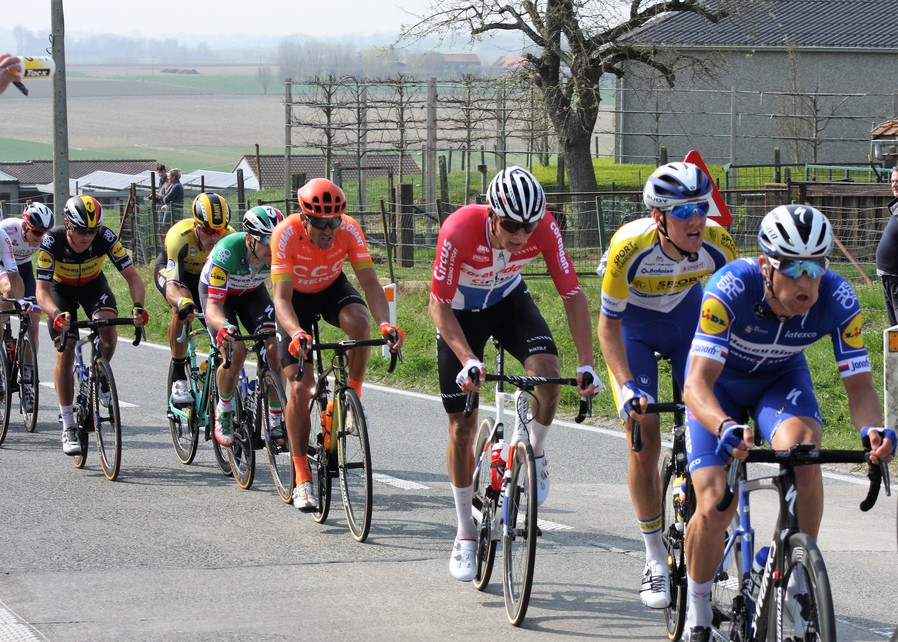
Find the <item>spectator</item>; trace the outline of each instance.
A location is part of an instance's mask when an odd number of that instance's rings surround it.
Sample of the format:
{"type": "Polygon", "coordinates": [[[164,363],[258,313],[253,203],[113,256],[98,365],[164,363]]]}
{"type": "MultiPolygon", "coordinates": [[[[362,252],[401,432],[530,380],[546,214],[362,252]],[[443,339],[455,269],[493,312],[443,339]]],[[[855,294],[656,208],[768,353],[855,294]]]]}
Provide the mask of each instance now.
{"type": "Polygon", "coordinates": [[[160,232],[164,233],[170,228],[173,223],[181,220],[183,215],[183,209],[184,191],[183,186],[180,182],[181,173],[179,169],[173,168],[167,172],[167,181],[164,188],[160,193],[159,200],[160,203],[158,224],[160,232]]]}
{"type": "Polygon", "coordinates": [[[12,75],[17,70],[20,74],[22,70],[22,61],[17,57],[7,53],[5,54],[0,54],[0,94],[2,94],[6,89],[17,77],[12,75]]]}
{"type": "Polygon", "coordinates": [[[156,168],[157,181],[154,194],[149,198],[154,204],[158,203],[164,190],[167,180],[167,169],[165,165],[161,163],[157,163],[156,168]]]}
{"type": "Polygon", "coordinates": [[[890,326],[898,325],[898,165],[891,170],[891,188],[894,198],[888,205],[890,215],[876,251],[876,265],[877,273],[881,279],[887,314],[890,326]]]}

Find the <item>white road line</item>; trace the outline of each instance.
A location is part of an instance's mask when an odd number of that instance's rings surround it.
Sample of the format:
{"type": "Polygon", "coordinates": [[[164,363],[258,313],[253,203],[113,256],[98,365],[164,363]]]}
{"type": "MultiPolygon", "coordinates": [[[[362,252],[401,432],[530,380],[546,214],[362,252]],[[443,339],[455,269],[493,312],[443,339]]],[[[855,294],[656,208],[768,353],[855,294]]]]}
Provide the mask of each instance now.
{"type": "Polygon", "coordinates": [[[48,640],[42,634],[29,624],[20,618],[0,600],[0,641],[5,642],[36,642],[48,640]]]}
{"type": "Polygon", "coordinates": [[[388,475],[379,473],[372,473],[372,478],[373,480],[387,485],[406,490],[428,490],[429,487],[411,481],[405,480],[388,475]]]}
{"type": "MultiPolygon", "coordinates": [[[[128,402],[119,399],[119,408],[135,408],[139,407],[138,405],[128,402]]],[[[52,382],[40,382],[39,386],[40,385],[46,387],[55,391],[55,384],[52,382]]],[[[1,637],[0,642],[3,642],[1,637]]]]}
{"type": "MultiPolygon", "coordinates": [[[[546,531],[552,531],[573,530],[574,527],[538,518],[537,520],[537,524],[540,529],[546,531]]],[[[482,519],[482,513],[476,508],[472,507],[472,512],[478,521],[482,519]]]]}

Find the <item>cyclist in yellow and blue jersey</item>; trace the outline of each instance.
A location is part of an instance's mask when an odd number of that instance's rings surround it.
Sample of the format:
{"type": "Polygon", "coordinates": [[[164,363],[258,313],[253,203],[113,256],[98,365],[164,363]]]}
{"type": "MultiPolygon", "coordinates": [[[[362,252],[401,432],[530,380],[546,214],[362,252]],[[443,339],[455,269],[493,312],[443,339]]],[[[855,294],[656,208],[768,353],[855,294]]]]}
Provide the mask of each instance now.
{"type": "MultiPolygon", "coordinates": [[[[62,331],[67,331],[80,306],[91,319],[118,317],[117,301],[101,268],[107,256],[126,280],[133,303],[132,312],[135,326],[145,325],[150,317],[143,306],[145,287],[129,256],[114,231],[102,225],[102,207],[94,197],[79,195],[69,199],[64,208],[64,224],[52,228],[45,234],[38,252],[36,295],[39,306],[47,312],[50,336],[54,343],[58,342],[62,331]]],[[[76,422],[73,411],[74,387],[74,352],[75,336],[70,336],[62,352],[57,352],[54,379],[63,427],[62,441],[64,454],[72,456],[81,454],[81,447],[76,435],[76,422]]],[[[107,360],[111,360],[117,344],[115,327],[99,329],[100,351],[107,360]]],[[[101,403],[108,407],[111,401],[110,393],[101,386],[101,403]]]]}
{"type": "Polygon", "coordinates": [[[658,463],[660,451],[660,422],[657,414],[643,415],[631,409],[631,400],[637,400],[639,409],[656,401],[658,388],[657,352],[669,358],[676,382],[683,386],[687,357],[702,297],[701,281],[736,257],[734,241],[726,230],[707,218],[713,186],[709,177],[694,164],[679,162],[660,166],[649,176],[643,191],[643,201],[652,215],[626,224],[616,232],[599,272],[603,279],[598,331],[602,352],[608,366],[615,402],[629,438],[634,418],[641,426],[643,447],[640,452],[629,451],[628,480],[632,500],[647,554],[640,591],[642,602],[651,608],[667,608],[670,598],[667,552],[661,536],[661,485],[658,463]]]}
{"type": "Polygon", "coordinates": [[[172,401],[177,404],[191,404],[193,399],[187,379],[187,342],[181,343],[177,341],[184,325],[192,321],[196,313],[201,311],[199,287],[200,275],[207,257],[220,238],[235,231],[229,224],[230,207],[222,196],[211,192],[199,194],[194,200],[192,218],[179,221],[166,232],[165,246],[157,259],[154,270],[156,287],[173,310],[168,333],[174,371],[174,377],[171,391],[172,401]]]}

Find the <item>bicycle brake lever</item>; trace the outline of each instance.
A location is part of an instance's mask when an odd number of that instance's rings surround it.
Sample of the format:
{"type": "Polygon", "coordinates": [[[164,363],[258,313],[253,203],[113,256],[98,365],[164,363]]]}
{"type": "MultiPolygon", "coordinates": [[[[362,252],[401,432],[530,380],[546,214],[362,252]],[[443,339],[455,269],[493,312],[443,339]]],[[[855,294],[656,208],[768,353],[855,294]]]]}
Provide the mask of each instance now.
{"type": "Polygon", "coordinates": [[[719,512],[723,512],[727,510],[731,504],[734,497],[735,487],[738,479],[739,467],[743,464],[739,459],[734,459],[730,465],[727,476],[727,484],[722,498],[716,503],[716,508],[719,512]]]}

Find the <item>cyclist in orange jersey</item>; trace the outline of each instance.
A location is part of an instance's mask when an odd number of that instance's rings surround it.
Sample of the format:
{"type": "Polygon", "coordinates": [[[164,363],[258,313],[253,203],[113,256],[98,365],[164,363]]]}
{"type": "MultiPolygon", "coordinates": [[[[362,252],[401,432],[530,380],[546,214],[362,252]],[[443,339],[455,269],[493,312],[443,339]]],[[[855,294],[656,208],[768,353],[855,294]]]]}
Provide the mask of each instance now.
{"type": "MultiPolygon", "coordinates": [[[[306,457],[310,430],[308,410],[314,380],[313,368],[305,368],[302,380],[296,381],[299,359],[308,359],[301,342],[313,340],[307,331],[318,314],[332,326],[339,327],[352,340],[370,339],[370,316],[374,317],[392,350],[398,350],[404,339],[404,331],[389,323],[389,310],[386,297],[377,277],[364,235],[357,221],[346,214],[346,199],[341,189],[329,180],[316,177],[298,190],[299,213],[292,214],[274,228],[271,243],[273,254],[271,271],[281,362],[290,388],[285,418],[296,474],[297,484],[293,494],[294,507],[306,511],[316,508],[312,497],[311,474],[306,457]],[[347,257],[365,294],[364,300],[344,274],[343,267],[347,257]]],[[[371,348],[357,348],[349,352],[349,384],[360,397],[371,348]]]]}

